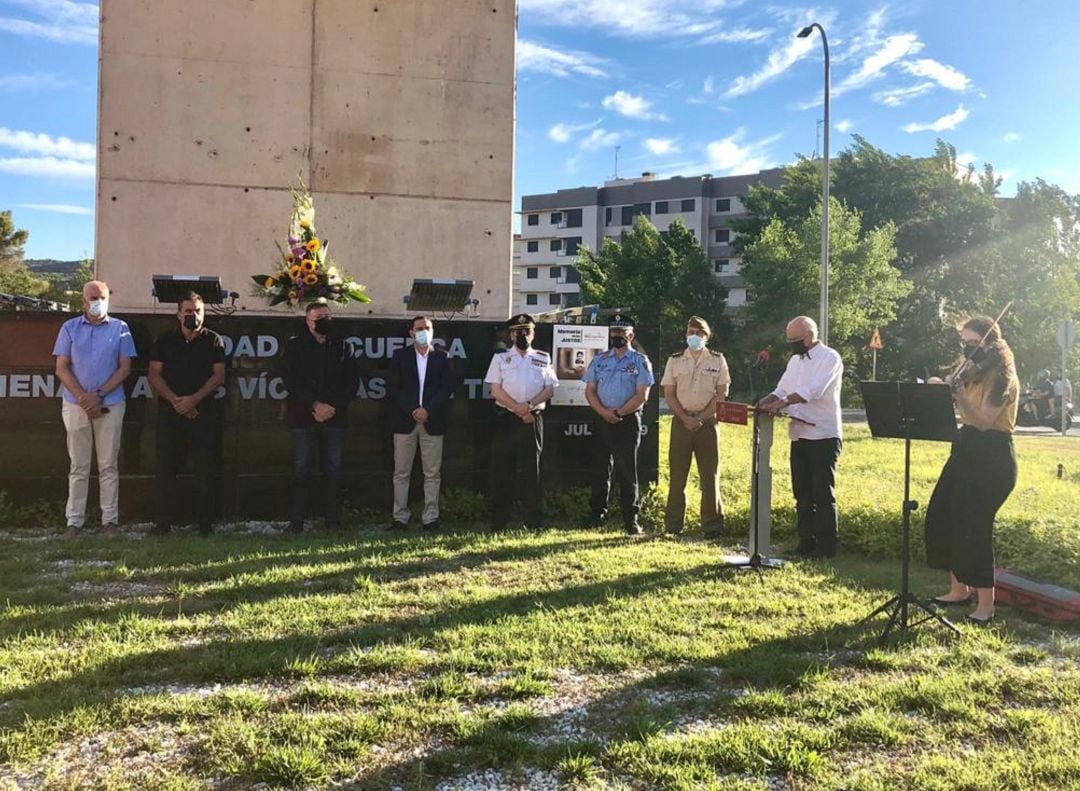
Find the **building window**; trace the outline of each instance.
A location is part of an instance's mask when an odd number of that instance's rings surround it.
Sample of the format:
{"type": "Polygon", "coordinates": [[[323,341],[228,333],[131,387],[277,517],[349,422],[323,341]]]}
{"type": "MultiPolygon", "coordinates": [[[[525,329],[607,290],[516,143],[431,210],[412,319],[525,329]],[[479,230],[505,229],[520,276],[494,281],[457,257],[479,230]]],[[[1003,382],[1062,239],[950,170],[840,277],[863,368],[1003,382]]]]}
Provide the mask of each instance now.
{"type": "Polygon", "coordinates": [[[681,202],[681,212],[694,212],[696,204],[696,199],[683,199],[681,202]]]}
{"type": "Polygon", "coordinates": [[[527,252],[534,253],[538,252],[539,245],[539,241],[527,241],[527,252]]]}
{"type": "Polygon", "coordinates": [[[725,244],[730,242],[730,229],[716,229],[714,233],[715,242],[719,244],[725,244]]]}
{"type": "Polygon", "coordinates": [[[526,267],[526,279],[538,279],[538,267],[526,267]]]}
{"type": "Polygon", "coordinates": [[[565,282],[570,283],[580,283],[580,274],[576,268],[572,266],[566,266],[566,275],[565,282]]]}
{"type": "Polygon", "coordinates": [[[731,199],[727,198],[722,199],[716,199],[716,212],[731,212],[731,199]]]}
{"type": "Polygon", "coordinates": [[[655,212],[657,215],[668,214],[669,212],[669,205],[667,201],[657,201],[655,205],[655,212]]]}
{"type": "Polygon", "coordinates": [[[623,206],[621,209],[621,226],[629,226],[633,224],[634,212],[634,206],[623,206]]]}
{"type": "Polygon", "coordinates": [[[605,209],[605,226],[609,226],[612,224],[613,210],[610,206],[605,209]]]}
{"type": "Polygon", "coordinates": [[[549,295],[549,305],[556,306],[561,306],[561,295],[557,293],[553,293],[549,295]]]}
{"type": "Polygon", "coordinates": [[[669,231],[665,229],[666,230],[661,230],[660,229],[659,234],[662,240],[667,240],[669,236],[669,231]]]}
{"type": "Polygon", "coordinates": [[[526,294],[526,305],[538,305],[538,294],[526,294]]]}
{"type": "Polygon", "coordinates": [[[578,254],[582,241],[582,237],[569,237],[565,239],[565,255],[570,256],[574,256],[578,254]]]}
{"type": "Polygon", "coordinates": [[[562,277],[562,266],[552,266],[550,269],[550,277],[553,279],[557,279],[562,277]]]}
{"type": "Polygon", "coordinates": [[[566,226],[570,228],[577,228],[582,227],[583,221],[583,209],[571,209],[566,212],[566,226]]]}
{"type": "Polygon", "coordinates": [[[714,272],[719,273],[729,272],[730,268],[730,259],[714,259],[714,272]]]}
{"type": "Polygon", "coordinates": [[[527,217],[527,225],[532,226],[537,226],[539,223],[539,214],[528,214],[527,217]]]}
{"type": "Polygon", "coordinates": [[[556,225],[560,224],[563,220],[563,216],[562,212],[552,212],[550,216],[550,220],[551,224],[556,225]]]}
{"type": "Polygon", "coordinates": [[[562,241],[558,239],[550,240],[549,247],[550,251],[559,251],[562,245],[562,241]]]}
{"type": "Polygon", "coordinates": [[[752,292],[748,289],[744,291],[744,302],[749,304],[752,300],[752,292]]]}

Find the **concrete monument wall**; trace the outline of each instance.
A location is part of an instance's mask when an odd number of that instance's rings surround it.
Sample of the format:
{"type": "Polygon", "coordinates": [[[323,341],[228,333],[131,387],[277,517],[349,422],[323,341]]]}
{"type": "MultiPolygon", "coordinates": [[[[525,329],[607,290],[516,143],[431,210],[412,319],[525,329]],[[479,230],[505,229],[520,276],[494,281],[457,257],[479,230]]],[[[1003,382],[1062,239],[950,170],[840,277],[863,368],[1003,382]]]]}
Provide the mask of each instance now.
{"type": "Polygon", "coordinates": [[[154,273],[220,275],[224,286],[242,294],[237,304],[249,312],[267,312],[264,301],[250,295],[250,275],[269,270],[276,260],[275,239],[284,243],[292,206],[287,186],[301,173],[315,195],[317,229],[339,265],[367,287],[374,303],[348,309],[362,315],[401,316],[413,277],[472,278],[484,318],[504,318],[510,313],[515,7],[510,0],[102,0],[96,259],[99,273],[114,288],[114,311],[152,309],[150,276],[154,273]]]}

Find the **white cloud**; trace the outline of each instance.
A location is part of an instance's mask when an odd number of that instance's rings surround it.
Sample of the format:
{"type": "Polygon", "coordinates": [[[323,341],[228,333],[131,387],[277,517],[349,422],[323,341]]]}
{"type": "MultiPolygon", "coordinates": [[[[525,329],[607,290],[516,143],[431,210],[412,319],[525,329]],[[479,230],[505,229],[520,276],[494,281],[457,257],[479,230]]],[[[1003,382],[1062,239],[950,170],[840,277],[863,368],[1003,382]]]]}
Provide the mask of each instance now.
{"type": "Polygon", "coordinates": [[[917,97],[930,92],[935,87],[933,82],[923,82],[908,87],[891,89],[874,93],[872,98],[876,102],[891,107],[898,107],[917,97]]]}
{"type": "Polygon", "coordinates": [[[606,109],[613,110],[624,116],[644,120],[667,120],[665,115],[651,112],[651,103],[643,97],[634,95],[620,89],[613,94],[605,97],[602,101],[602,106],[606,109]]]}
{"type": "Polygon", "coordinates": [[[703,86],[703,93],[708,94],[712,94],[715,89],[715,82],[713,76],[707,76],[704,81],[703,86]]]}
{"type": "Polygon", "coordinates": [[[799,38],[793,36],[782,45],[773,49],[769,54],[764,65],[751,75],[740,75],[733,80],[724,94],[726,98],[732,98],[752,93],[780,76],[800,60],[819,48],[820,44],[815,37],[799,38]]]}
{"type": "Polygon", "coordinates": [[[929,123],[924,123],[912,122],[902,127],[903,131],[910,133],[914,133],[924,131],[933,131],[937,132],[956,129],[971,114],[961,103],[955,112],[940,117],[934,121],[929,123]]]}
{"type": "Polygon", "coordinates": [[[850,131],[854,126],[853,122],[847,119],[843,119],[834,124],[834,128],[838,131],[842,133],[846,133],[850,131]]]}
{"type": "Polygon", "coordinates": [[[11,148],[20,153],[55,157],[83,161],[93,161],[96,156],[95,144],[74,141],[66,137],[52,137],[48,134],[8,129],[0,126],[0,147],[11,148]]]}
{"type": "Polygon", "coordinates": [[[532,21],[578,29],[595,28],[612,35],[634,38],[700,36],[714,31],[721,23],[713,14],[728,4],[722,0],[518,0],[520,15],[530,17],[532,21]]]}
{"type": "Polygon", "coordinates": [[[652,154],[660,156],[667,155],[679,152],[679,147],[674,139],[656,138],[648,138],[643,143],[644,147],[649,150],[652,154]]]}
{"type": "Polygon", "coordinates": [[[745,135],[744,129],[740,128],[733,134],[720,140],[711,142],[706,146],[708,162],[707,169],[711,172],[719,172],[725,175],[734,175],[754,173],[771,166],[774,162],[765,149],[781,138],[779,134],[756,141],[752,141],[743,145],[739,142],[745,135]]]}
{"type": "Polygon", "coordinates": [[[88,2],[76,2],[72,0],[8,0],[7,4],[26,9],[35,18],[15,17],[0,17],[0,29],[16,35],[45,39],[56,42],[94,45],[98,45],[98,29],[99,9],[97,4],[88,2]]]}
{"type": "Polygon", "coordinates": [[[848,91],[859,88],[879,78],[886,68],[905,57],[921,50],[923,45],[916,34],[905,33],[888,37],[874,53],[866,57],[858,70],[841,81],[832,95],[840,95],[848,91]]]}
{"type": "Polygon", "coordinates": [[[17,157],[15,158],[0,158],[0,172],[9,173],[13,175],[93,179],[95,174],[95,167],[93,163],[53,157],[17,157]]]}
{"type": "Polygon", "coordinates": [[[597,126],[601,122],[598,120],[590,123],[575,125],[563,123],[558,123],[551,127],[548,132],[548,136],[552,141],[565,144],[569,142],[577,133],[597,126]]]}
{"type": "Polygon", "coordinates": [[[768,39],[773,32],[771,28],[753,29],[744,27],[709,33],[697,41],[698,45],[708,45],[722,43],[761,43],[768,39]]]}
{"type": "Polygon", "coordinates": [[[19,208],[70,215],[87,216],[93,216],[94,212],[93,208],[67,204],[20,204],[19,208]]]}
{"type": "Polygon", "coordinates": [[[617,144],[622,136],[617,132],[610,132],[601,128],[594,129],[592,133],[581,141],[580,147],[585,150],[596,150],[613,146],[617,144]]]}
{"type": "Polygon", "coordinates": [[[971,88],[971,79],[953,67],[928,58],[924,58],[913,61],[905,61],[900,66],[914,76],[931,80],[938,85],[949,90],[958,91],[965,91],[971,88]]]}
{"type": "Polygon", "coordinates": [[[519,71],[530,71],[549,74],[559,77],[567,77],[573,74],[596,78],[603,78],[609,76],[602,66],[608,62],[604,59],[586,52],[557,49],[525,40],[518,40],[516,49],[517,67],[519,71]]]}
{"type": "Polygon", "coordinates": [[[70,80],[66,80],[50,74],[36,73],[32,74],[16,74],[0,75],[0,92],[12,92],[48,90],[56,90],[69,87],[73,84],[70,80]]]}
{"type": "Polygon", "coordinates": [[[1011,144],[1017,142],[1021,140],[1021,135],[1016,132],[1007,132],[1002,138],[1002,142],[1011,144]]]}

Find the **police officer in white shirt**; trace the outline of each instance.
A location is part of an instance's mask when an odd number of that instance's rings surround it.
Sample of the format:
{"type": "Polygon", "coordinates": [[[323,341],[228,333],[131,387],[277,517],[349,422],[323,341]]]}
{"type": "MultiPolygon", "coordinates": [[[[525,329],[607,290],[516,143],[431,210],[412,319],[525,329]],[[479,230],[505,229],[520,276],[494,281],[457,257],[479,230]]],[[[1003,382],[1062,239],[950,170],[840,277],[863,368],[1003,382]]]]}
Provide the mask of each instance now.
{"type": "Polygon", "coordinates": [[[542,527],[540,468],[543,445],[543,411],[558,382],[548,353],[531,347],[536,324],[530,314],[519,314],[507,322],[513,348],[494,355],[485,378],[496,402],[496,415],[491,455],[493,470],[492,519],[491,529],[496,532],[509,526],[516,484],[520,485],[525,527],[536,530],[542,527]]]}
{"type": "Polygon", "coordinates": [[[787,325],[786,334],[792,356],[776,389],[757,404],[760,409],[774,413],[786,408],[787,413],[806,422],[791,421],[789,427],[791,446],[790,458],[792,485],[797,509],[798,555],[812,557],[833,557],[837,551],[838,517],[835,496],[835,469],[842,445],[840,399],[843,365],[839,353],[819,341],[816,321],[801,315],[787,325]]]}

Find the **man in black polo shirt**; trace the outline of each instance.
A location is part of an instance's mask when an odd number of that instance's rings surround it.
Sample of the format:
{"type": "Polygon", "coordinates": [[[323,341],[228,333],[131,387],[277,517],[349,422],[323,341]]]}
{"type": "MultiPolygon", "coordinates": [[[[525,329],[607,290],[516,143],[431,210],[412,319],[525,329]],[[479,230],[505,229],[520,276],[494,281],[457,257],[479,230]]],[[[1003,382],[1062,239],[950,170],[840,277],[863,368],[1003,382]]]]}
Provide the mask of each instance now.
{"type": "Polygon", "coordinates": [[[219,415],[214,393],[225,382],[225,348],[220,336],[204,327],[204,305],[200,294],[188,291],[178,303],[178,328],[162,334],[157,340],[150,355],[149,382],[159,397],[157,426],[156,501],[157,513],[154,533],[169,533],[179,499],[175,478],[190,454],[195,479],[194,504],[201,535],[210,535],[215,509],[214,479],[219,415]]]}
{"type": "Polygon", "coordinates": [[[311,483],[320,449],[326,484],[323,500],[327,528],[340,529],[341,483],[348,408],[358,389],[359,376],[350,348],[342,339],[331,334],[332,321],[330,309],[324,300],[307,305],[304,330],[288,340],[285,351],[285,382],[288,392],[286,416],[293,437],[294,459],[290,532],[302,532],[311,490],[311,483]]]}

